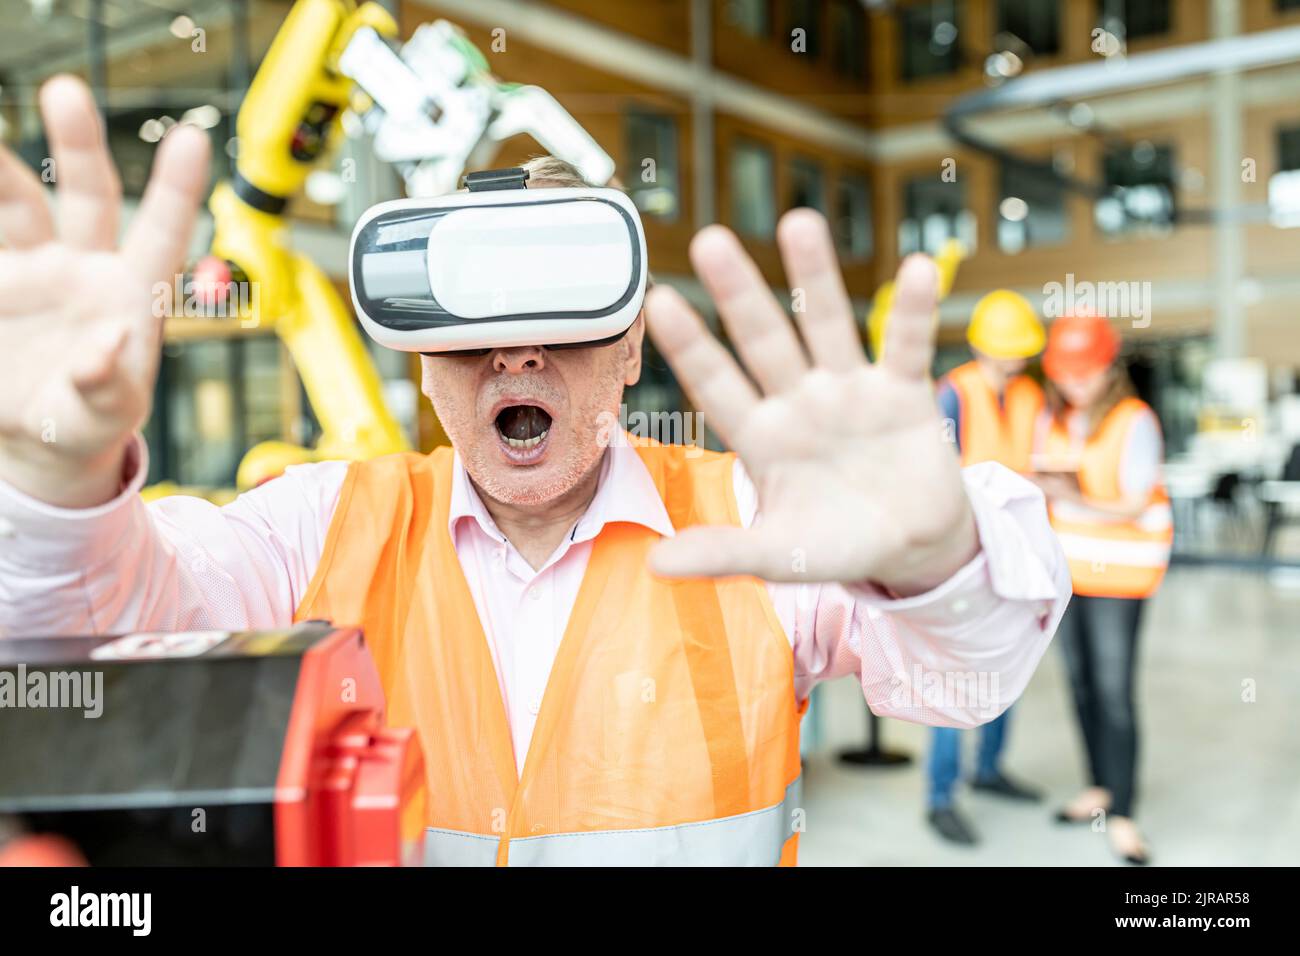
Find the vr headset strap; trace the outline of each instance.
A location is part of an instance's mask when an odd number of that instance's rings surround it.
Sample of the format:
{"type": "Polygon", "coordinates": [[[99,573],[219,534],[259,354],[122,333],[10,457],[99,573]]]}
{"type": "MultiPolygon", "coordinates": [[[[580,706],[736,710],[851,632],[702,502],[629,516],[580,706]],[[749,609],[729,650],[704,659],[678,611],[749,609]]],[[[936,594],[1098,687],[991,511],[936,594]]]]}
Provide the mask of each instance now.
{"type": "Polygon", "coordinates": [[[521,189],[526,188],[526,182],[530,176],[529,171],[521,167],[513,167],[501,169],[479,171],[467,174],[464,178],[464,186],[471,192],[478,192],[511,189],[521,189]]]}

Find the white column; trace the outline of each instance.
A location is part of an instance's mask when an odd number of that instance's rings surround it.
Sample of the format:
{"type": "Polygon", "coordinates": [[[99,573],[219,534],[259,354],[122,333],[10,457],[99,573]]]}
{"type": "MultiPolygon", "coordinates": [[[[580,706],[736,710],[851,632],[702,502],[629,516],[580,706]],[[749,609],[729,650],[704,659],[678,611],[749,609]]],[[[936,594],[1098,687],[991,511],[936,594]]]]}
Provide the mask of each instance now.
{"type": "Polygon", "coordinates": [[[717,220],[714,130],[714,102],[712,92],[712,0],[691,0],[691,58],[693,68],[700,82],[695,83],[691,92],[693,191],[694,228],[698,229],[717,220]]]}
{"type": "MultiPolygon", "coordinates": [[[[1244,154],[1242,77],[1239,71],[1231,70],[1215,74],[1211,84],[1211,136],[1213,143],[1212,167],[1214,207],[1220,214],[1214,227],[1215,266],[1214,285],[1214,342],[1216,355],[1220,357],[1241,357],[1245,351],[1245,312],[1239,291],[1245,274],[1244,232],[1239,215],[1242,202],[1242,163],[1244,154]]],[[[1212,0],[1210,32],[1213,39],[1224,39],[1241,34],[1240,0],[1212,0]]]]}

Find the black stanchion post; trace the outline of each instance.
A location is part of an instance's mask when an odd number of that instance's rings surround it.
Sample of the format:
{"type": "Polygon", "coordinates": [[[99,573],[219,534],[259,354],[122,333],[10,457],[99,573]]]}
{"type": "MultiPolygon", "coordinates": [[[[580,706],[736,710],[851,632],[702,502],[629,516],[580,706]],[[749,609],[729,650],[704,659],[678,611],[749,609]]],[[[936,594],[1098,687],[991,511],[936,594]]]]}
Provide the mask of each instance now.
{"type": "Polygon", "coordinates": [[[905,752],[885,749],[881,743],[880,718],[868,709],[868,733],[866,747],[859,749],[850,749],[839,752],[839,760],[844,763],[859,766],[882,767],[886,768],[906,766],[912,762],[912,755],[905,752]]]}

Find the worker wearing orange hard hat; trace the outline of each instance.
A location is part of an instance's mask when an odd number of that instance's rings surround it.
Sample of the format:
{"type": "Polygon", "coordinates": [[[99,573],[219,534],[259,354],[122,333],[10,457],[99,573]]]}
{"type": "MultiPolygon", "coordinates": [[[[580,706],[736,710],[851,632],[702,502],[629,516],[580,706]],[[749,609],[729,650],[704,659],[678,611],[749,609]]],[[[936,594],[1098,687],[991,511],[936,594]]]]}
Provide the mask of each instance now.
{"type": "Polygon", "coordinates": [[[1087,754],[1091,785],[1057,814],[1058,821],[1088,823],[1107,813],[1106,831],[1114,852],[1131,863],[1147,863],[1148,851],[1133,819],[1138,739],[1134,699],[1137,636],[1144,602],[1158,587],[1167,568],[1173,533],[1171,510],[1161,478],[1162,439],[1159,423],[1151,408],[1137,396],[1119,358],[1120,338],[1106,318],[1086,314],[1065,316],[1053,323],[1043,360],[1046,377],[1046,407],[1035,430],[1033,478],[1047,495],[1051,520],[1070,563],[1074,594],[1059,632],[1087,754]]]}
{"type": "MultiPolygon", "coordinates": [[[[947,373],[938,384],[938,403],[964,467],[994,460],[1018,472],[1028,472],[1035,424],[1044,404],[1042,388],[1024,373],[1027,363],[1042,351],[1047,335],[1035,309],[1023,296],[1003,288],[986,294],[974,307],[966,336],[974,358],[947,373]]],[[[939,835],[950,842],[969,845],[978,841],[973,827],[956,808],[953,793],[961,771],[961,731],[940,726],[933,731],[928,770],[928,822],[939,835]]],[[[1035,801],[1041,798],[1035,790],[1006,776],[1000,766],[1008,729],[1009,711],[981,728],[979,752],[971,787],[978,791],[1021,801],[1035,801]]]]}

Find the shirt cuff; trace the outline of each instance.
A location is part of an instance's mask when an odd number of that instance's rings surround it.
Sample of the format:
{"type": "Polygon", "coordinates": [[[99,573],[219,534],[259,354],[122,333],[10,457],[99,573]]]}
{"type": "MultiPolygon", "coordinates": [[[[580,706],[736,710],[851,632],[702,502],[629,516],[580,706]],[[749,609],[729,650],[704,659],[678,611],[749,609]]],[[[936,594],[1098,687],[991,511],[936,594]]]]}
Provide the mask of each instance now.
{"type": "Polygon", "coordinates": [[[0,563],[31,569],[63,571],[110,557],[125,540],[148,470],[147,445],[137,434],[125,452],[120,493],[108,502],[91,508],[77,509],[58,507],[36,499],[0,480],[0,555],[0,563]]]}
{"type": "Polygon", "coordinates": [[[854,597],[888,614],[899,616],[935,634],[958,628],[989,613],[995,605],[1007,600],[1037,603],[1044,614],[1050,612],[1059,590],[1035,543],[1036,526],[1046,529],[1045,505],[1040,490],[1030,482],[1001,465],[990,463],[963,468],[963,478],[977,527],[981,551],[943,583],[926,593],[896,599],[875,586],[854,584],[848,588],[854,597]]]}

